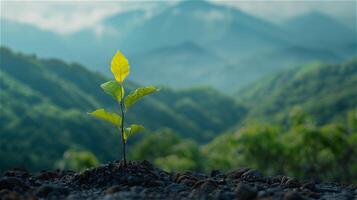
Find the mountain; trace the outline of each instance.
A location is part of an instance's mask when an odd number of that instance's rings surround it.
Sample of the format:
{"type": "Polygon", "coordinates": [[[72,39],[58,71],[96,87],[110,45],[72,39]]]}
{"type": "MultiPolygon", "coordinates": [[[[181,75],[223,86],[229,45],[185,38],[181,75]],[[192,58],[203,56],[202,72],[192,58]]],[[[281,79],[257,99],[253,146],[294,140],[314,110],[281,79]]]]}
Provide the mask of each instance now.
{"type": "Polygon", "coordinates": [[[282,43],[282,39],[284,32],[272,24],[261,19],[256,18],[239,10],[229,7],[216,5],[205,1],[184,1],[178,3],[159,12],[150,17],[143,11],[130,11],[111,16],[104,20],[95,27],[91,27],[69,35],[58,35],[48,31],[38,29],[31,26],[2,19],[2,40],[1,44],[20,50],[24,49],[28,52],[32,53],[36,53],[44,56],[57,57],[70,61],[75,61],[98,70],[100,66],[104,65],[108,54],[118,48],[124,51],[129,56],[145,53],[169,46],[179,45],[185,42],[193,42],[220,56],[225,56],[225,59],[234,57],[241,56],[254,52],[264,47],[282,43]],[[35,29],[36,34],[25,35],[22,33],[32,33],[35,29]],[[21,43],[20,40],[25,40],[29,43],[21,43]],[[48,38],[43,35],[49,35],[48,38]]]}
{"type": "Polygon", "coordinates": [[[172,87],[179,88],[195,85],[209,85],[229,93],[254,81],[268,74],[297,65],[316,60],[331,61],[339,61],[339,56],[332,51],[318,50],[303,47],[289,41],[289,32],[263,20],[247,14],[239,10],[228,7],[215,5],[204,1],[195,2],[187,1],[180,3],[149,19],[130,34],[126,40],[127,46],[140,46],[146,49],[153,49],[132,57],[132,63],[138,66],[139,74],[134,81],[146,83],[150,77],[157,77],[150,81],[172,87]],[[200,48],[192,49],[193,45],[200,48]],[[200,33],[210,33],[204,35],[200,33]],[[199,52],[209,52],[204,54],[199,52]]]}
{"type": "Polygon", "coordinates": [[[353,60],[340,64],[328,64],[314,63],[305,65],[292,69],[284,71],[273,76],[267,77],[239,91],[235,94],[240,102],[245,102],[249,110],[249,114],[247,118],[256,119],[258,118],[264,121],[283,121],[287,119],[289,113],[294,106],[299,106],[301,109],[315,117],[318,124],[324,124],[336,120],[343,120],[347,112],[356,108],[357,102],[357,60],[355,57],[353,60]]]}
{"type": "MultiPolygon", "coordinates": [[[[2,47],[0,51],[0,73],[1,77],[0,84],[1,113],[0,122],[0,165],[2,169],[16,165],[28,164],[28,168],[35,169],[52,167],[55,161],[61,157],[64,151],[70,148],[80,148],[89,150],[96,154],[101,161],[106,161],[114,159],[120,155],[119,144],[119,135],[112,127],[90,117],[85,113],[101,107],[115,110],[114,101],[100,89],[99,85],[109,79],[100,74],[89,71],[83,66],[76,64],[68,64],[58,59],[40,59],[35,56],[21,54],[2,47]]],[[[159,92],[135,105],[127,116],[128,122],[134,122],[144,125],[149,132],[166,127],[173,130],[183,137],[191,138],[201,143],[210,140],[216,135],[232,126],[246,114],[245,109],[230,98],[223,95],[214,90],[206,88],[177,91],[164,88],[159,92]]],[[[127,90],[131,90],[136,84],[128,82],[127,90]]],[[[138,138],[134,138],[128,145],[134,144],[138,138]]]]}
{"type": "Polygon", "coordinates": [[[139,21],[140,17],[145,17],[143,12],[135,11],[135,12],[120,13],[109,18],[98,26],[86,28],[77,32],[70,34],[58,34],[47,30],[43,30],[34,26],[5,19],[1,18],[1,36],[0,45],[4,46],[8,46],[14,49],[27,53],[35,54],[47,58],[57,57],[66,61],[80,63],[88,67],[93,70],[108,73],[106,60],[110,60],[111,54],[113,52],[121,46],[121,50],[126,50],[120,44],[125,35],[130,31],[132,27],[137,24],[133,23],[139,21]]]}
{"type": "Polygon", "coordinates": [[[141,10],[134,10],[132,11],[124,12],[110,17],[105,19],[102,24],[103,25],[111,28],[118,32],[122,35],[127,35],[131,30],[145,22],[145,19],[148,17],[146,12],[141,10]]]}
{"type": "MultiPolygon", "coordinates": [[[[194,42],[201,46],[215,51],[214,53],[220,52],[225,56],[228,52],[240,50],[242,52],[248,52],[253,50],[258,45],[261,47],[268,43],[271,45],[283,42],[281,37],[285,34],[277,27],[270,23],[254,17],[239,10],[230,7],[217,5],[204,1],[182,1],[147,20],[142,25],[135,28],[124,40],[123,46],[130,48],[129,53],[138,51],[143,52],[156,49],[165,46],[179,45],[184,42],[189,41],[194,42]],[[136,48],[140,46],[140,49],[136,48]]],[[[235,53],[236,57],[240,55],[235,53]]]]}
{"type": "Polygon", "coordinates": [[[322,13],[315,11],[299,16],[295,17],[285,22],[283,26],[285,29],[291,33],[291,39],[297,43],[302,44],[306,47],[318,49],[323,50],[334,50],[337,52],[343,50],[347,48],[351,45],[354,45],[354,51],[348,53],[357,55],[357,30],[352,30],[336,21],[336,20],[322,13]]]}
{"type": "MultiPolygon", "coordinates": [[[[310,62],[321,61],[333,63],[337,63],[343,60],[340,56],[332,51],[324,50],[318,50],[306,48],[299,46],[291,46],[279,49],[271,51],[270,50],[262,52],[258,55],[253,56],[241,59],[237,66],[231,66],[230,69],[229,74],[237,76],[238,74],[240,75],[239,80],[231,78],[230,79],[236,81],[232,84],[237,88],[243,88],[268,75],[272,75],[282,70],[286,69],[290,69],[310,62]]],[[[234,86],[230,89],[234,90],[234,86]]]]}
{"type": "Polygon", "coordinates": [[[1,45],[9,46],[15,49],[20,49],[24,52],[29,53],[36,53],[41,55],[45,57],[52,56],[58,54],[65,58],[68,56],[64,43],[63,39],[60,35],[44,30],[34,27],[34,26],[16,22],[1,18],[0,20],[1,26],[1,45]]]}
{"type": "Polygon", "coordinates": [[[219,5],[205,1],[182,1],[160,9],[151,14],[140,10],[133,10],[116,14],[104,19],[94,27],[90,27],[75,33],[66,35],[60,35],[26,25],[5,20],[1,20],[1,43],[14,49],[47,57],[56,57],[66,61],[80,63],[95,71],[110,75],[108,67],[112,54],[116,49],[120,49],[129,59],[133,66],[137,66],[136,75],[131,80],[140,83],[149,83],[166,85],[175,89],[180,89],[190,86],[210,86],[230,94],[238,88],[242,88],[263,77],[288,68],[318,60],[323,62],[336,63],[357,55],[357,45],[356,32],[347,28],[328,16],[315,12],[296,17],[281,25],[273,24],[264,19],[259,18],[232,7],[219,5]]]}
{"type": "MultiPolygon", "coordinates": [[[[108,69],[109,62],[104,62],[111,59],[112,53],[119,49],[127,54],[127,48],[121,44],[135,27],[139,26],[147,19],[147,13],[140,10],[135,10],[116,14],[105,19],[99,24],[94,27],[89,27],[69,35],[65,35],[65,46],[70,47],[71,57],[71,61],[79,62],[92,69],[104,73],[108,75],[110,73],[108,69]]],[[[52,57],[58,57],[57,55],[52,57]]]]}
{"type": "Polygon", "coordinates": [[[216,76],[224,65],[224,60],[200,46],[191,42],[185,42],[178,45],[164,47],[138,55],[133,57],[131,64],[136,67],[132,72],[136,74],[135,81],[139,83],[147,84],[149,81],[148,77],[151,77],[151,81],[157,84],[178,88],[188,88],[192,86],[204,86],[208,83],[220,83],[219,77],[216,76]]]}

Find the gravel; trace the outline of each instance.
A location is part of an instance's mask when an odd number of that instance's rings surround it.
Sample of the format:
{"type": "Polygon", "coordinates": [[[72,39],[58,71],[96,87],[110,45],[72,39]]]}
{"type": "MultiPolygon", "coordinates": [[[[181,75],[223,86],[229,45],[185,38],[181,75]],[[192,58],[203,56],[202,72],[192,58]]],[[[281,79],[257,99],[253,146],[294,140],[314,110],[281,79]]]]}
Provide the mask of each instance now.
{"type": "Polygon", "coordinates": [[[107,200],[126,199],[206,199],[228,200],[230,199],[247,200],[268,200],[272,199],[295,200],[316,199],[357,200],[357,185],[343,185],[335,183],[327,183],[315,182],[312,180],[302,180],[292,177],[282,176],[266,177],[256,169],[243,168],[224,173],[214,169],[209,175],[187,171],[175,173],[169,173],[155,167],[148,161],[137,162],[131,161],[125,167],[121,161],[116,161],[99,167],[86,170],[80,173],[76,173],[72,171],[43,171],[36,173],[30,173],[24,169],[12,169],[5,172],[0,176],[0,200],[11,200],[26,199],[30,200],[43,199],[66,199],[70,200],[93,199],[103,199],[107,200]]]}

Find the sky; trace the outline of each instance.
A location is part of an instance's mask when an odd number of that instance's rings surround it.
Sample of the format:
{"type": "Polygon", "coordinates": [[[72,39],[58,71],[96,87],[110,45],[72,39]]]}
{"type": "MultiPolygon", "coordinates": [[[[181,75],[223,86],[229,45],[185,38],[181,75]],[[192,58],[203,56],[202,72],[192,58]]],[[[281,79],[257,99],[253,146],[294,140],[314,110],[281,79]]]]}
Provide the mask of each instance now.
{"type": "MultiPolygon", "coordinates": [[[[142,9],[148,11],[148,15],[156,11],[175,4],[178,1],[146,1],[85,1],[81,0],[77,1],[58,1],[54,0],[50,1],[8,1],[0,0],[1,11],[0,16],[4,18],[19,22],[30,24],[42,29],[49,30],[61,34],[70,34],[81,30],[85,28],[98,26],[103,19],[121,12],[136,9],[142,9]]],[[[329,15],[351,28],[356,29],[357,0],[293,0],[258,0],[234,0],[236,1],[228,0],[222,1],[214,0],[210,0],[212,3],[235,7],[253,15],[263,18],[274,23],[280,23],[292,17],[313,11],[318,11],[329,15]]]]}

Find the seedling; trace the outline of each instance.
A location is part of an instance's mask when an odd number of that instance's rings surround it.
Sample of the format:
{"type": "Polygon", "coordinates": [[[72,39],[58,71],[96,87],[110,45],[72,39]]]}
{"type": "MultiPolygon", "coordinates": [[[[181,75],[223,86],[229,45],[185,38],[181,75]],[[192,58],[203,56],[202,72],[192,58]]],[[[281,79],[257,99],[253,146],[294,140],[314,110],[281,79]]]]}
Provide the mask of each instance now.
{"type": "Polygon", "coordinates": [[[138,133],[145,128],[141,125],[135,124],[125,127],[125,115],[130,107],[136,103],[139,100],[145,96],[158,91],[154,86],[140,87],[131,92],[125,98],[124,82],[125,78],[129,75],[130,70],[130,66],[125,56],[119,51],[117,51],[111,62],[111,66],[110,67],[115,79],[104,83],[100,86],[104,91],[106,93],[110,95],[118,102],[120,109],[120,114],[113,112],[106,111],[105,109],[98,109],[94,111],[89,113],[91,115],[95,117],[106,121],[116,126],[121,133],[122,149],[122,154],[124,162],[124,165],[126,165],[126,145],[128,138],[138,133]]]}

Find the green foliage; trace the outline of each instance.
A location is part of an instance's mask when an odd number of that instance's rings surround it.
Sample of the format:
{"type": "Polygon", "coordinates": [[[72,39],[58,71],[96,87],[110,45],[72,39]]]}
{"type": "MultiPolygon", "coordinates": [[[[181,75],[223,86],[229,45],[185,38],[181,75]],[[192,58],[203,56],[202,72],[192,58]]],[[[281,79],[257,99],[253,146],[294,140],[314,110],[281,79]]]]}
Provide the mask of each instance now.
{"type": "Polygon", "coordinates": [[[104,92],[110,95],[119,102],[123,99],[124,95],[124,87],[123,87],[116,81],[112,80],[101,84],[101,88],[102,88],[104,92]]]}
{"type": "Polygon", "coordinates": [[[183,170],[209,171],[213,169],[218,169],[227,171],[239,167],[250,167],[258,169],[268,175],[273,175],[282,174],[304,178],[310,178],[350,183],[357,181],[357,130],[352,128],[356,126],[357,119],[356,110],[351,111],[345,125],[338,123],[331,123],[321,126],[317,126],[309,121],[313,118],[301,110],[299,111],[304,117],[297,120],[302,123],[293,122],[298,119],[293,114],[288,127],[279,125],[249,124],[240,128],[235,133],[225,133],[208,143],[200,147],[191,140],[181,138],[169,130],[163,130],[146,136],[133,147],[131,156],[136,160],[147,159],[158,166],[170,171],[183,170]]]}
{"type": "Polygon", "coordinates": [[[286,70],[278,74],[264,79],[246,87],[245,89],[238,91],[237,96],[239,101],[245,103],[249,109],[249,119],[281,123],[286,123],[292,107],[298,106],[315,117],[316,123],[320,125],[334,121],[343,121],[348,111],[356,108],[357,102],[357,58],[341,64],[326,64],[316,63],[304,65],[290,70],[286,70]]]}
{"type": "Polygon", "coordinates": [[[77,171],[81,171],[86,169],[89,168],[94,167],[99,165],[99,162],[95,156],[95,155],[90,152],[86,151],[79,151],[71,149],[65,152],[62,159],[56,163],[56,167],[57,167],[61,169],[68,169],[77,171]]]}
{"type": "MultiPolygon", "coordinates": [[[[241,166],[243,165],[259,169],[268,174],[284,174],[306,178],[315,178],[349,183],[357,181],[357,175],[356,171],[357,163],[357,133],[355,130],[351,132],[351,126],[356,126],[355,116],[348,115],[353,118],[347,121],[354,121],[352,124],[344,125],[337,123],[332,123],[321,126],[317,126],[304,119],[299,118],[299,122],[304,121],[301,123],[291,122],[289,128],[275,127],[270,125],[252,124],[240,129],[234,134],[229,134],[218,138],[203,147],[203,152],[205,156],[211,163],[208,168],[223,166],[241,166]],[[215,154],[211,154],[211,152],[218,152],[224,156],[220,157],[215,154]]],[[[305,118],[311,118],[306,113],[305,118]]],[[[296,121],[296,118],[291,119],[296,121]]],[[[354,113],[357,111],[350,111],[354,113]]]]}
{"type": "MultiPolygon", "coordinates": [[[[240,94],[250,111],[243,125],[242,119],[246,117],[247,109],[229,98],[212,89],[199,88],[177,91],[164,88],[161,92],[148,97],[146,101],[138,101],[125,116],[128,127],[124,129],[125,137],[133,135],[127,145],[133,145],[129,156],[137,160],[147,159],[167,170],[208,170],[215,169],[228,170],[242,166],[255,167],[268,174],[280,174],[353,183],[357,181],[357,149],[357,140],[356,81],[356,60],[342,64],[327,65],[317,64],[306,66],[301,69],[289,70],[260,83],[259,87],[254,86],[240,94]],[[136,130],[142,126],[129,126],[134,122],[144,125],[153,134],[135,136],[136,130]],[[239,128],[233,133],[234,127],[238,122],[239,128]],[[163,127],[168,127],[174,131],[159,128],[163,127]],[[251,123],[250,120],[255,120],[261,123],[251,123]],[[216,137],[221,132],[226,133],[216,137]]],[[[0,171],[17,165],[36,170],[53,167],[68,149],[80,149],[93,152],[102,163],[112,160],[121,152],[116,130],[104,123],[96,123],[82,113],[95,108],[107,106],[105,110],[115,109],[115,102],[106,96],[98,86],[107,80],[99,74],[91,72],[76,64],[69,65],[58,60],[42,60],[35,57],[13,53],[5,48],[1,48],[0,85],[1,112],[0,121],[0,171]]],[[[102,89],[117,100],[121,98],[118,81],[113,81],[107,85],[101,85],[102,89]]],[[[121,121],[110,115],[109,119],[119,126],[121,121]]],[[[127,82],[126,89],[133,90],[134,84],[127,82]]]]}
{"type": "Polygon", "coordinates": [[[136,160],[146,159],[152,162],[166,170],[170,171],[177,170],[202,170],[201,161],[201,156],[197,144],[191,140],[183,139],[169,129],[163,129],[153,134],[144,136],[138,143],[133,146],[131,153],[131,157],[136,160]]]}
{"type": "MultiPolygon", "coordinates": [[[[0,99],[1,103],[0,112],[0,171],[17,166],[25,167],[30,170],[36,171],[53,167],[55,162],[60,159],[67,149],[78,148],[93,152],[101,162],[107,162],[117,158],[118,154],[122,152],[117,136],[117,130],[113,129],[110,124],[102,123],[97,123],[92,119],[87,117],[84,113],[102,106],[106,110],[116,108],[116,102],[111,100],[98,86],[105,82],[106,78],[99,74],[90,71],[78,64],[68,64],[56,59],[39,59],[34,56],[15,53],[8,49],[0,47],[0,99]]],[[[147,97],[146,101],[138,101],[125,116],[128,124],[136,123],[141,124],[149,131],[154,131],[163,127],[171,128],[179,135],[187,138],[191,138],[200,143],[207,142],[222,131],[227,129],[242,119],[245,113],[245,109],[230,98],[208,88],[199,88],[180,91],[176,91],[163,88],[161,92],[147,97]],[[187,110],[181,102],[188,100],[191,102],[189,107],[191,111],[187,110]]],[[[127,80],[126,85],[128,90],[133,90],[135,85],[127,80]]],[[[135,144],[140,136],[134,136],[127,145],[135,144]]]]}
{"type": "Polygon", "coordinates": [[[124,130],[124,140],[126,144],[128,138],[135,135],[135,134],[139,133],[139,132],[144,130],[144,127],[141,125],[133,124],[131,125],[124,130]]]}
{"type": "Polygon", "coordinates": [[[88,113],[89,114],[97,118],[102,119],[113,124],[114,125],[118,127],[121,126],[122,122],[122,117],[115,113],[106,111],[103,109],[98,109],[92,112],[88,113]]]}
{"type": "Polygon", "coordinates": [[[132,105],[134,104],[139,100],[145,96],[158,91],[154,86],[149,86],[147,87],[142,87],[138,88],[130,93],[124,100],[126,108],[128,108],[132,105]]]}
{"type": "Polygon", "coordinates": [[[90,113],[89,114],[97,118],[102,119],[109,122],[117,127],[121,131],[121,135],[123,150],[123,158],[125,166],[126,164],[126,145],[128,138],[136,134],[145,128],[141,125],[133,124],[126,128],[124,128],[124,124],[125,114],[130,106],[136,103],[140,99],[145,96],[158,91],[154,86],[147,87],[143,87],[139,88],[132,92],[125,98],[124,91],[124,79],[128,76],[130,71],[130,67],[127,59],[122,55],[120,51],[117,51],[111,62],[111,70],[113,74],[116,81],[111,81],[101,84],[101,88],[108,94],[112,96],[117,100],[120,105],[121,116],[115,113],[108,112],[103,109],[98,109],[90,113]]]}

